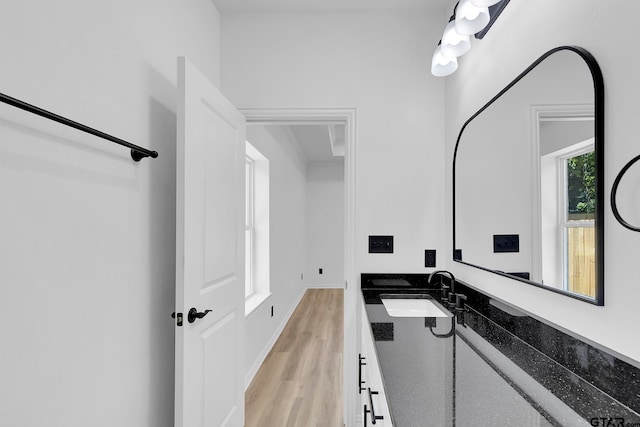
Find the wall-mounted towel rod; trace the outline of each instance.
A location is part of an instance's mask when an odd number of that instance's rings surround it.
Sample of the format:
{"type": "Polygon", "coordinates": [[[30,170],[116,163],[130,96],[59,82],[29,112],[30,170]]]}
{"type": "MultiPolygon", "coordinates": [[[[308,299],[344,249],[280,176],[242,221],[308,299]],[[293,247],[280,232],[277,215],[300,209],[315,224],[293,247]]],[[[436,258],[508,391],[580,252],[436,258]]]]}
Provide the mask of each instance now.
{"type": "Polygon", "coordinates": [[[22,101],[0,93],[0,102],[2,102],[32,113],[57,122],[76,129],[113,142],[131,149],[131,158],[137,162],[146,157],[150,157],[154,158],[158,157],[158,153],[133,144],[126,141],[89,127],[35,106],[22,101]]]}
{"type": "Polygon", "coordinates": [[[640,227],[632,225],[625,221],[621,216],[618,210],[617,203],[617,194],[618,186],[622,178],[627,171],[632,165],[640,160],[640,154],[629,161],[621,170],[616,177],[612,186],[610,202],[611,206],[614,216],[619,223],[626,228],[633,231],[640,232],[640,227]]]}

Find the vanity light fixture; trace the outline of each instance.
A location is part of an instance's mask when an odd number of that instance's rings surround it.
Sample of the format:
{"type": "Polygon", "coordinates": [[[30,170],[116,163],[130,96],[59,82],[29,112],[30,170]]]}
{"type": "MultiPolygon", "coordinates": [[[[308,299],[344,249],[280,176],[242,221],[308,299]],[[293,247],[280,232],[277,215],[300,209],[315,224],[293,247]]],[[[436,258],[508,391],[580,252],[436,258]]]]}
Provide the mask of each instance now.
{"type": "Polygon", "coordinates": [[[469,35],[462,35],[457,32],[455,28],[455,16],[452,15],[449,22],[445,28],[441,43],[442,54],[448,57],[456,58],[463,55],[470,50],[471,44],[469,35]]]}
{"type": "Polygon", "coordinates": [[[434,76],[438,77],[442,77],[447,76],[451,74],[457,70],[458,66],[458,62],[456,57],[445,56],[442,51],[442,46],[440,41],[434,53],[432,60],[431,72],[434,76]]]}
{"type": "Polygon", "coordinates": [[[485,34],[510,0],[460,0],[456,5],[447,25],[433,55],[431,71],[434,76],[439,77],[448,76],[457,70],[458,66],[457,58],[469,51],[471,46],[470,36],[474,34],[476,39],[481,39],[485,34]]]}
{"type": "Polygon", "coordinates": [[[477,7],[488,7],[498,3],[502,0],[471,0],[471,4],[472,4],[477,7]]]}
{"type": "Polygon", "coordinates": [[[470,0],[461,0],[457,6],[455,22],[455,29],[460,34],[470,36],[480,31],[486,27],[490,20],[489,8],[485,6],[481,7],[474,6],[470,0]]]}

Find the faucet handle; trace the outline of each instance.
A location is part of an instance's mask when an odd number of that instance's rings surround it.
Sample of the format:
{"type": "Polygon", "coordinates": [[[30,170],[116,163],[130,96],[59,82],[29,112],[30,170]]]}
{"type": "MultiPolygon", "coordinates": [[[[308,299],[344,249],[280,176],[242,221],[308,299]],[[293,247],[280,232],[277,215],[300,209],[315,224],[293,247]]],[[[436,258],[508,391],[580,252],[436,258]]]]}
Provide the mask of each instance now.
{"type": "Polygon", "coordinates": [[[441,290],[441,300],[443,301],[447,301],[448,299],[449,291],[450,287],[446,285],[442,285],[441,290]]]}
{"type": "Polygon", "coordinates": [[[468,300],[467,299],[467,297],[465,295],[461,294],[457,294],[456,297],[456,301],[455,306],[456,304],[456,310],[464,310],[464,301],[468,300]]]}
{"type": "Polygon", "coordinates": [[[457,295],[454,293],[449,293],[448,298],[448,303],[450,307],[452,307],[456,305],[456,299],[457,295]]]}

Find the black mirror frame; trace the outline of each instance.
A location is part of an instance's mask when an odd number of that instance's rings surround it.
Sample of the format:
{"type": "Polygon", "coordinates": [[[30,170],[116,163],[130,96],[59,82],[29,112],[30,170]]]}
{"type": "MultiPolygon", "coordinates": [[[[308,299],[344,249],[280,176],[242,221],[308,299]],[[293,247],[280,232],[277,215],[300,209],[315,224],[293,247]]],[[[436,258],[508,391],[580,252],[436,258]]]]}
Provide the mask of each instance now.
{"type": "Polygon", "coordinates": [[[452,199],[453,215],[453,261],[481,269],[495,274],[526,283],[563,295],[599,306],[604,306],[604,215],[605,209],[604,166],[604,83],[601,69],[593,56],[585,49],[575,46],[561,46],[550,50],[542,55],[466,121],[461,128],[456,143],[454,151],[452,175],[453,195],[452,199]],[[466,127],[473,120],[549,56],[563,50],[573,51],[583,59],[590,70],[594,86],[594,127],[596,162],[596,217],[595,222],[596,254],[596,264],[595,269],[596,281],[595,298],[591,298],[581,295],[554,288],[548,287],[536,282],[504,273],[456,259],[456,172],[456,159],[461,138],[466,127]]]}

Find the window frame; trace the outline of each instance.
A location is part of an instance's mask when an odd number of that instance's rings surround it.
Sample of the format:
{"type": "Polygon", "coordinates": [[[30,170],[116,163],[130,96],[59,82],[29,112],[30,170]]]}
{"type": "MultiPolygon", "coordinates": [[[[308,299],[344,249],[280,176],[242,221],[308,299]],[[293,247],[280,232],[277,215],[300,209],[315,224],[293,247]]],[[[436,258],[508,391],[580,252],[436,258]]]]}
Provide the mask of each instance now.
{"type": "Polygon", "coordinates": [[[591,143],[585,144],[581,142],[570,147],[568,151],[564,151],[557,156],[558,190],[558,241],[562,256],[561,272],[562,282],[562,289],[571,293],[569,273],[570,269],[569,262],[569,241],[568,234],[570,228],[595,228],[595,219],[573,220],[569,220],[569,189],[568,160],[591,152],[595,152],[595,144],[591,143]]]}
{"type": "Polygon", "coordinates": [[[255,160],[245,153],[245,233],[245,299],[250,298],[255,292],[255,245],[255,160]]]}
{"type": "Polygon", "coordinates": [[[270,285],[270,274],[269,231],[270,227],[269,212],[269,161],[263,154],[246,140],[245,151],[245,168],[251,165],[251,171],[245,171],[245,178],[248,182],[244,185],[247,192],[245,196],[245,277],[245,314],[247,318],[268,300],[271,296],[270,285]]]}

